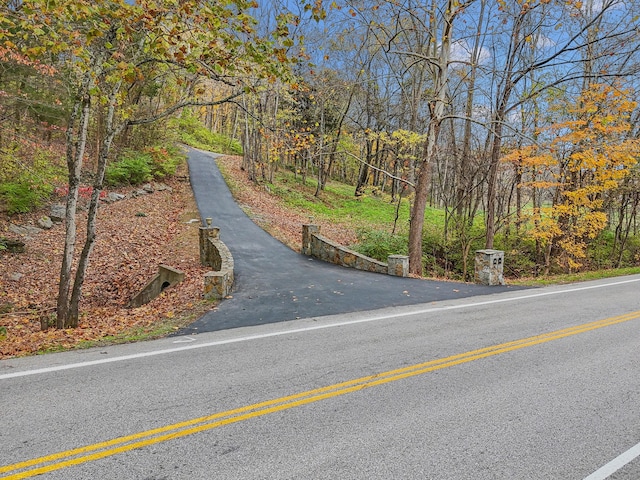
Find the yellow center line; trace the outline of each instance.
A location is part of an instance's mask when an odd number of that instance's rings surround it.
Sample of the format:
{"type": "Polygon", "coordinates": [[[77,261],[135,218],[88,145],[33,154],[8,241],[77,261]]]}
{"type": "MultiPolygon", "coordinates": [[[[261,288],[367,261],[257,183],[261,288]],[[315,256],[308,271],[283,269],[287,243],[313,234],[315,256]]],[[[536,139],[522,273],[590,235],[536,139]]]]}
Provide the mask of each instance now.
{"type": "Polygon", "coordinates": [[[622,315],[517,340],[475,350],[451,356],[359,378],[218,413],[98,443],[0,467],[0,473],[15,472],[39,465],[43,466],[1,477],[5,479],[22,479],[76,465],[204,431],[327,399],[333,398],[364,389],[497,355],[640,318],[640,311],[622,315]]]}

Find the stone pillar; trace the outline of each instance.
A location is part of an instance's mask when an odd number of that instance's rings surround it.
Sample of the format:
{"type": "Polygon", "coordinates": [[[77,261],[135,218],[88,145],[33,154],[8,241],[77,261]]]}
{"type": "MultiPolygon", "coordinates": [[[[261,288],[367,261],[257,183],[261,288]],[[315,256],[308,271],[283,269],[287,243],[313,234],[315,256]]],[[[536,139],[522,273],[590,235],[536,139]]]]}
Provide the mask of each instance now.
{"type": "Polygon", "coordinates": [[[301,253],[305,255],[312,256],[312,236],[315,234],[319,234],[321,228],[317,225],[309,224],[303,224],[302,239],[302,248],[301,253]]]}
{"type": "Polygon", "coordinates": [[[503,271],[504,263],[504,251],[490,249],[485,250],[480,250],[476,251],[475,264],[475,282],[480,284],[492,286],[495,285],[504,285],[503,271]]]}
{"type": "Polygon", "coordinates": [[[388,267],[388,274],[394,276],[407,277],[409,272],[409,257],[402,255],[389,255],[387,259],[388,267]]]}
{"type": "Polygon", "coordinates": [[[201,265],[206,266],[207,264],[207,250],[208,228],[206,227],[199,227],[199,245],[200,261],[201,265]]]}
{"type": "Polygon", "coordinates": [[[208,226],[206,227],[199,227],[199,239],[200,259],[201,265],[205,266],[210,265],[211,260],[210,255],[210,249],[208,239],[211,238],[216,239],[219,237],[220,227],[215,227],[208,226]]]}
{"type": "Polygon", "coordinates": [[[233,273],[226,271],[224,272],[207,272],[204,277],[204,298],[220,300],[226,298],[230,293],[233,283],[233,273]]]}

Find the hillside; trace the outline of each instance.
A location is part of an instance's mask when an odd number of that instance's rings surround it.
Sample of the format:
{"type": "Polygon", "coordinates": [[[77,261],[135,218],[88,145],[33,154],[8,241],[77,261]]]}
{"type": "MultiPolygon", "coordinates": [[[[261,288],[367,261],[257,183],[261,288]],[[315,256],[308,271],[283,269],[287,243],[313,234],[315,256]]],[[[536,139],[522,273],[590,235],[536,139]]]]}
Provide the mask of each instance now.
{"type": "MultiPolygon", "coordinates": [[[[92,256],[82,302],[80,328],[73,330],[41,330],[41,322],[51,322],[54,317],[57,287],[64,233],[63,225],[59,224],[22,239],[26,244],[24,253],[0,253],[3,268],[0,277],[0,324],[6,328],[6,337],[0,341],[0,358],[71,347],[89,342],[124,341],[140,337],[161,335],[188,322],[211,305],[201,301],[202,277],[206,270],[199,265],[197,240],[198,216],[186,175],[186,166],[181,175],[166,183],[171,189],[135,197],[129,195],[137,188],[118,189],[119,193],[127,195],[126,199],[110,204],[101,204],[98,223],[98,239],[92,256]],[[161,262],[186,272],[186,280],[147,305],[134,309],[127,309],[126,305],[156,271],[161,262]]],[[[49,213],[43,210],[29,214],[0,218],[0,237],[21,238],[10,231],[10,225],[35,226],[40,217],[49,213]]],[[[80,229],[86,212],[80,212],[80,229]]]]}

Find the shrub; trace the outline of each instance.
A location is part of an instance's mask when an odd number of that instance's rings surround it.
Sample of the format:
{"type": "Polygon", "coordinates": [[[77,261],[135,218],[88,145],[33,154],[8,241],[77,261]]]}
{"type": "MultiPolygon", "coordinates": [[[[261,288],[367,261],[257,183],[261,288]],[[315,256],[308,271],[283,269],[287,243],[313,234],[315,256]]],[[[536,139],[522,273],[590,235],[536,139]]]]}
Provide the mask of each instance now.
{"type": "Polygon", "coordinates": [[[43,205],[53,192],[54,186],[62,172],[58,159],[51,152],[37,151],[30,160],[26,161],[17,149],[9,154],[0,156],[0,162],[3,166],[0,172],[0,202],[5,203],[8,214],[25,213],[43,205]]]}
{"type": "Polygon", "coordinates": [[[402,235],[393,235],[385,231],[379,230],[361,229],[357,231],[358,243],[351,248],[362,254],[381,261],[386,262],[389,255],[396,254],[406,254],[407,250],[407,237],[402,235]]]}
{"type": "Polygon", "coordinates": [[[130,184],[135,185],[149,181],[153,178],[152,171],[152,157],[148,154],[129,152],[121,159],[108,165],[105,174],[105,180],[108,185],[115,185],[130,184]]]}
{"type": "Polygon", "coordinates": [[[198,148],[214,151],[218,153],[237,155],[242,154],[242,148],[240,144],[237,140],[224,135],[212,132],[201,123],[191,112],[184,110],[182,114],[179,118],[173,120],[172,126],[177,127],[181,141],[186,144],[198,148]]]}
{"type": "Polygon", "coordinates": [[[18,182],[10,182],[0,185],[0,194],[7,206],[7,212],[10,214],[21,213],[25,213],[40,205],[41,198],[36,189],[32,189],[29,184],[18,182]]]}
{"type": "Polygon", "coordinates": [[[497,235],[495,241],[496,249],[505,251],[504,266],[504,274],[509,277],[518,278],[536,276],[541,268],[536,262],[536,249],[535,240],[529,237],[523,236],[518,237],[514,236],[505,237],[504,235],[497,235]]]}
{"type": "Polygon", "coordinates": [[[182,161],[184,161],[184,156],[177,147],[169,147],[156,146],[145,148],[144,152],[148,155],[150,159],[151,175],[155,178],[159,179],[175,175],[177,168],[182,161]]]}

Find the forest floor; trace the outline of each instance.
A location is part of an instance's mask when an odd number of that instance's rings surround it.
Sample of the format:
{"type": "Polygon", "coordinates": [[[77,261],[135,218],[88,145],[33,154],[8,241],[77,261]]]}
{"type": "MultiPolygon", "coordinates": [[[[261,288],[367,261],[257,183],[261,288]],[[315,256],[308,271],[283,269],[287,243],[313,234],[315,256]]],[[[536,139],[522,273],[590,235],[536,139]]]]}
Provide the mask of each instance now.
{"type": "MultiPolygon", "coordinates": [[[[139,196],[130,196],[139,186],[110,190],[127,195],[125,199],[114,203],[102,203],[98,217],[98,234],[83,289],[80,324],[76,329],[42,329],[42,324],[52,324],[55,320],[55,306],[64,240],[64,226],[60,224],[31,236],[20,236],[9,231],[10,224],[21,226],[37,226],[38,219],[48,214],[48,208],[33,213],[8,217],[0,213],[0,236],[22,240],[26,244],[24,253],[0,252],[0,359],[67,349],[161,337],[190,323],[209,310],[215,308],[215,303],[202,299],[203,277],[208,269],[199,264],[198,230],[200,223],[199,216],[188,180],[187,168],[185,164],[175,177],[164,182],[172,189],[139,196]],[[127,303],[138,293],[157,271],[159,264],[165,264],[185,272],[185,281],[164,291],[159,297],[138,308],[128,308],[127,303]]],[[[218,162],[233,179],[233,191],[239,202],[255,221],[277,238],[294,249],[299,250],[301,241],[301,226],[308,218],[282,206],[264,187],[254,185],[240,169],[240,158],[224,157],[218,162]]],[[[343,244],[353,243],[355,233],[344,225],[323,225],[323,234],[343,244]]],[[[86,211],[78,213],[78,239],[84,238],[86,211]]]]}

